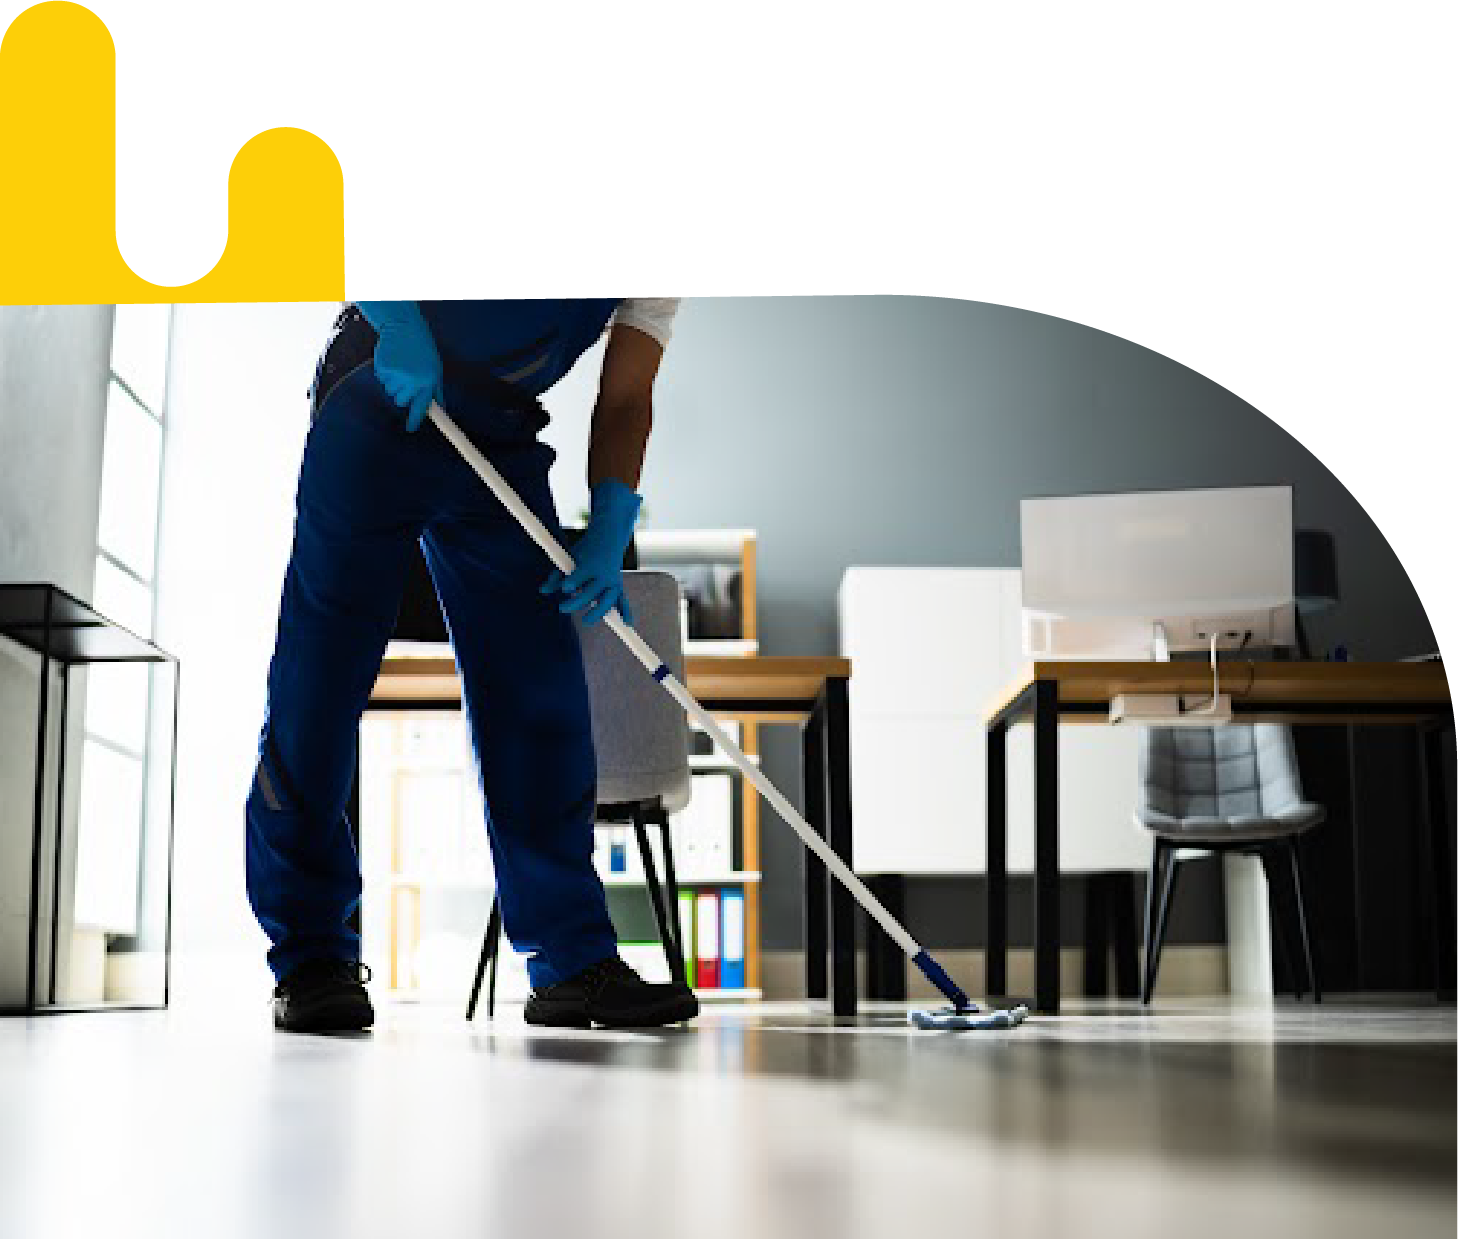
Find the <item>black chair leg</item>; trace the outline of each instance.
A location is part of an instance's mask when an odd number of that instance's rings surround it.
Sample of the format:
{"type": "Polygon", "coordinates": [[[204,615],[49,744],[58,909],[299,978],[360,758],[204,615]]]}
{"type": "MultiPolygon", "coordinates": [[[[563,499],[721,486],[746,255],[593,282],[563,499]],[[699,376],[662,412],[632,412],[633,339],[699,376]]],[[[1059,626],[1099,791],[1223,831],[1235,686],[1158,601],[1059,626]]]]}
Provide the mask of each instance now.
{"type": "Polygon", "coordinates": [[[680,891],[676,874],[676,867],[671,836],[670,816],[659,806],[651,817],[658,824],[662,838],[666,890],[668,901],[668,914],[674,930],[674,942],[680,962],[677,977],[687,985],[687,961],[684,928],[680,920],[680,891]]]}
{"type": "MultiPolygon", "coordinates": [[[[664,875],[671,919],[678,917],[680,893],[676,875],[676,867],[671,838],[670,817],[660,806],[652,813],[651,818],[659,827],[663,847],[664,867],[665,871],[664,875]]],[[[682,947],[681,932],[675,932],[676,944],[682,947]]],[[[674,923],[677,928],[678,922],[674,919],[674,923]]]]}
{"type": "Polygon", "coordinates": [[[1129,1001],[1139,997],[1138,942],[1136,927],[1136,898],[1133,872],[1121,871],[1112,875],[1110,884],[1111,918],[1116,996],[1122,1000],[1129,1001]]]}
{"type": "Polygon", "coordinates": [[[1287,901],[1284,894],[1285,876],[1277,869],[1273,850],[1266,846],[1257,852],[1265,874],[1270,895],[1269,902],[1269,914],[1275,945],[1284,973],[1291,978],[1292,988],[1298,1001],[1304,997],[1304,988],[1291,950],[1286,915],[1287,901]]]}
{"type": "Polygon", "coordinates": [[[1307,979],[1312,993],[1314,1003],[1320,1003],[1321,995],[1314,967],[1303,889],[1302,868],[1296,836],[1291,836],[1286,843],[1307,979]]]}
{"type": "Polygon", "coordinates": [[[651,905],[672,979],[677,983],[684,984],[686,980],[683,956],[677,945],[677,936],[669,920],[664,904],[664,895],[658,876],[642,814],[636,806],[632,812],[633,825],[644,870],[651,905]]]}
{"type": "Polygon", "coordinates": [[[488,995],[488,1019],[494,1014],[494,1005],[496,957],[499,948],[500,926],[499,898],[494,895],[467,1007],[466,1017],[468,1021],[474,1019],[484,975],[489,963],[491,974],[488,995]]]}
{"type": "Polygon", "coordinates": [[[488,1019],[494,1018],[494,1009],[501,948],[502,920],[498,899],[496,899],[497,913],[494,926],[488,925],[492,937],[490,965],[487,982],[487,1001],[488,1019]]]}
{"type": "MultiPolygon", "coordinates": [[[[1146,921],[1146,946],[1145,981],[1142,1001],[1146,1006],[1151,1002],[1164,943],[1170,909],[1176,884],[1179,865],[1174,845],[1162,839],[1157,839],[1155,857],[1151,867],[1151,886],[1155,885],[1156,873],[1159,879],[1158,911],[1154,919],[1152,936],[1146,921]]],[[[1151,899],[1147,905],[1147,911],[1152,910],[1155,902],[1151,899]]]]}
{"type": "Polygon", "coordinates": [[[1149,966],[1153,958],[1154,925],[1157,913],[1159,889],[1161,885],[1164,854],[1163,842],[1156,836],[1147,880],[1144,921],[1144,954],[1141,990],[1141,1002],[1147,1006],[1150,1000],[1152,987],[1149,981],[1149,966]]]}
{"type": "Polygon", "coordinates": [[[1145,975],[1139,989],[1139,999],[1147,1008],[1156,986],[1149,979],[1149,965],[1155,963],[1155,921],[1159,914],[1159,899],[1165,878],[1165,842],[1155,834],[1155,853],[1149,860],[1149,878],[1145,886],[1145,975]]]}

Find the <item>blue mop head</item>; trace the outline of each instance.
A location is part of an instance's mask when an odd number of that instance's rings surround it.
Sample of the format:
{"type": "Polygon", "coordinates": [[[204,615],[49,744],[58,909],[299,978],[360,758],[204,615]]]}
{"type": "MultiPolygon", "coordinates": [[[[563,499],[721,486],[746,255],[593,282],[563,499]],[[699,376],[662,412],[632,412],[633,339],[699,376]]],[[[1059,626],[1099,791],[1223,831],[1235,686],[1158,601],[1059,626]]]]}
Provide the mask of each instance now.
{"type": "Polygon", "coordinates": [[[981,1010],[974,1005],[967,1009],[942,1008],[930,1011],[916,1010],[909,1013],[908,1022],[921,1030],[1004,1030],[1013,1028],[1022,1023],[1027,1017],[1029,1010],[1025,1005],[1018,1005],[1009,1009],[981,1010]]]}

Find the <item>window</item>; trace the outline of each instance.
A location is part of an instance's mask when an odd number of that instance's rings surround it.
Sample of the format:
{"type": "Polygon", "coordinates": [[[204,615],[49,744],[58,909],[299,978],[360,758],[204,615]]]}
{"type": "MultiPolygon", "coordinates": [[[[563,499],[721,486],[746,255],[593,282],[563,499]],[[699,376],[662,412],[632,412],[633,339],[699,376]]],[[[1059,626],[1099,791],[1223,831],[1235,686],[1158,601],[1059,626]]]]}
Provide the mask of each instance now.
{"type": "MultiPolygon", "coordinates": [[[[156,595],[156,569],[171,308],[167,305],[117,305],[115,309],[105,421],[97,553],[91,600],[99,612],[144,638],[152,638],[156,595]]],[[[137,934],[143,842],[142,833],[152,690],[152,668],[139,664],[96,664],[87,673],[85,736],[80,787],[75,922],[122,936],[137,934]]]]}

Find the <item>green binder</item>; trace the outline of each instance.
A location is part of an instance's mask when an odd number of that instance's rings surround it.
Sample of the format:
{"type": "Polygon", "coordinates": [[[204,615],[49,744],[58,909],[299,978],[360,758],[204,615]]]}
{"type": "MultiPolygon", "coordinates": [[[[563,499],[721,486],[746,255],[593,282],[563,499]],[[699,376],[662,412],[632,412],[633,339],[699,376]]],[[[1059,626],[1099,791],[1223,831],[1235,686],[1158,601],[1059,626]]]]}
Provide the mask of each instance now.
{"type": "Polygon", "coordinates": [[[680,891],[678,903],[679,929],[680,945],[684,955],[685,974],[687,983],[690,987],[694,986],[696,977],[695,927],[695,894],[691,891],[680,891]]]}

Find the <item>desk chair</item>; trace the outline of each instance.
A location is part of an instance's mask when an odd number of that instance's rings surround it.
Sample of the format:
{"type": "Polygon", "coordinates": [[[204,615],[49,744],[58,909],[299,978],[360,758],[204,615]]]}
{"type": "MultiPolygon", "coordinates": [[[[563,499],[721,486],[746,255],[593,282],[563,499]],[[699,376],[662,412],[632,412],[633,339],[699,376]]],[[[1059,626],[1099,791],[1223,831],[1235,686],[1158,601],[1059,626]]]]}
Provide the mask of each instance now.
{"type": "MultiPolygon", "coordinates": [[[[578,626],[588,683],[597,766],[597,823],[631,822],[644,869],[647,891],[671,975],[676,982],[685,982],[684,956],[676,929],[678,894],[668,815],[688,805],[691,781],[688,753],[688,726],[682,711],[603,625],[578,626]],[[649,824],[657,827],[661,834],[667,891],[660,883],[647,831],[649,824]]],[[[658,571],[625,571],[624,583],[636,630],[679,679],[684,674],[679,585],[671,574],[658,571]]],[[[499,901],[494,898],[467,1008],[467,1020],[474,1018],[484,974],[490,970],[487,998],[488,1017],[494,1014],[496,971],[501,932],[499,901]]]]}
{"type": "MultiPolygon", "coordinates": [[[[1151,1002],[1180,860],[1195,855],[1235,852],[1259,857],[1273,891],[1277,888],[1276,859],[1284,854],[1293,890],[1306,977],[1316,1003],[1321,997],[1313,966],[1297,837],[1325,819],[1325,809],[1304,799],[1290,728],[1280,724],[1258,723],[1205,728],[1145,728],[1140,763],[1141,802],[1134,816],[1156,836],[1146,901],[1143,1004],[1151,1002]]],[[[1279,899],[1272,918],[1279,951],[1290,965],[1279,899]]]]}

